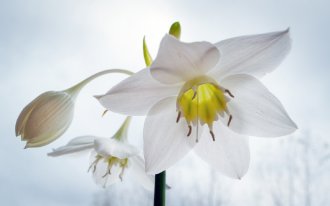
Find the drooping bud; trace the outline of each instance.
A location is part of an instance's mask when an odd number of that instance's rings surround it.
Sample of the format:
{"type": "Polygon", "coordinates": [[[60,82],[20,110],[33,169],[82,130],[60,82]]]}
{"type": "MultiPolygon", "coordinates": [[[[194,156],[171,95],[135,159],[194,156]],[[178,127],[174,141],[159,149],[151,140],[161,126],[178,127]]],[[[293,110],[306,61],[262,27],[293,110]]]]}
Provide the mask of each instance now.
{"type": "Polygon", "coordinates": [[[131,75],[132,72],[120,69],[109,69],[97,73],[89,77],[77,84],[64,91],[49,91],[40,95],[36,98],[24,108],[17,119],[15,128],[16,136],[21,136],[22,141],[28,141],[25,148],[45,146],[55,140],[59,137],[67,130],[71,123],[73,118],[75,100],[81,89],[91,81],[100,76],[110,73],[121,73],[131,75]]]}
{"type": "Polygon", "coordinates": [[[63,134],[71,124],[73,118],[74,106],[74,100],[70,94],[66,92],[62,91],[57,92],[55,91],[49,91],[40,95],[29,104],[25,107],[19,116],[16,123],[16,136],[21,136],[23,141],[27,141],[26,148],[33,147],[39,147],[47,144],[53,141],[63,134]]]}

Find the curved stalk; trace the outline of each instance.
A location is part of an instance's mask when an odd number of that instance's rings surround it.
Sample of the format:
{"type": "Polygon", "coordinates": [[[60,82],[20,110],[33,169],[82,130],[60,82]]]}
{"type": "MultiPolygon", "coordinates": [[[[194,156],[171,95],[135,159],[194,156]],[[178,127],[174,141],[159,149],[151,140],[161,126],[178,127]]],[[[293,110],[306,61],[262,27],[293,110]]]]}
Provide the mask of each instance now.
{"type": "Polygon", "coordinates": [[[128,70],[120,69],[109,69],[97,73],[89,77],[75,85],[63,91],[72,95],[73,98],[75,98],[79,93],[82,88],[87,84],[96,78],[106,74],[114,73],[118,73],[130,75],[134,74],[134,73],[128,70]]]}

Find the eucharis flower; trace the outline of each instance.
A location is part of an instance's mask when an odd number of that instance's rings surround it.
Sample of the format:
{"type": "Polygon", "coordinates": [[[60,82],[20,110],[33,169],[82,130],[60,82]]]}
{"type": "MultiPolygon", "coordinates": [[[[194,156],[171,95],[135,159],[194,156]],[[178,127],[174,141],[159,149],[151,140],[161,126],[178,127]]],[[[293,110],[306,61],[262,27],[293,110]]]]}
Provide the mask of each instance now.
{"type": "Polygon", "coordinates": [[[168,168],[184,156],[193,148],[200,157],[225,175],[235,178],[241,178],[247,171],[249,163],[249,149],[247,136],[268,137],[276,137],[286,135],[295,131],[297,127],[290,118],[280,102],[258,79],[276,68],[284,58],[292,46],[288,30],[277,32],[232,38],[213,44],[205,42],[184,43],[169,35],[165,35],[161,42],[157,56],[149,68],[144,69],[121,82],[104,95],[97,97],[101,104],[112,111],[130,115],[147,115],[144,127],[144,152],[146,163],[146,172],[156,174],[168,168]]]}
{"type": "Polygon", "coordinates": [[[90,158],[91,162],[88,171],[92,172],[95,183],[104,187],[108,186],[120,180],[122,181],[127,169],[130,174],[135,179],[144,187],[148,190],[152,190],[154,185],[154,180],[153,176],[147,175],[144,170],[145,166],[143,158],[139,154],[139,150],[135,147],[127,143],[127,130],[130,120],[129,116],[115,135],[111,138],[106,138],[91,136],[83,136],[74,138],[66,145],[53,150],[54,151],[48,154],[50,156],[58,156],[75,153],[88,150],[91,150],[91,156],[90,158]]]}
{"type": "Polygon", "coordinates": [[[132,74],[131,72],[119,69],[110,69],[95,74],[74,86],[64,91],[49,91],[42,94],[35,99],[24,108],[17,119],[15,131],[17,136],[21,136],[23,141],[28,141],[25,148],[32,147],[39,147],[50,143],[59,137],[67,130],[71,123],[73,118],[75,100],[81,89],[88,83],[99,76],[109,73],[119,73],[132,74]]]}

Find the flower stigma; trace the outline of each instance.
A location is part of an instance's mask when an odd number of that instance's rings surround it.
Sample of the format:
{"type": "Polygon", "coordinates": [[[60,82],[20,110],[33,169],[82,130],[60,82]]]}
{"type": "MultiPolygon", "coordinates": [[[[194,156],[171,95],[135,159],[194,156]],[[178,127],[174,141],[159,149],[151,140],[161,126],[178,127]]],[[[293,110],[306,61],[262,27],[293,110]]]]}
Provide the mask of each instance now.
{"type": "Polygon", "coordinates": [[[206,124],[208,125],[210,134],[214,142],[215,140],[215,135],[213,131],[213,122],[219,120],[219,114],[223,119],[227,114],[228,118],[227,126],[229,127],[232,120],[232,115],[228,112],[227,104],[230,100],[230,98],[234,98],[234,96],[229,90],[222,87],[214,80],[207,76],[201,76],[186,82],[181,89],[179,94],[177,98],[177,108],[178,114],[176,122],[180,122],[180,118],[184,118],[188,125],[188,131],[187,136],[189,137],[192,132],[192,125],[196,126],[196,142],[198,142],[198,130],[199,124],[203,125],[206,124]]]}

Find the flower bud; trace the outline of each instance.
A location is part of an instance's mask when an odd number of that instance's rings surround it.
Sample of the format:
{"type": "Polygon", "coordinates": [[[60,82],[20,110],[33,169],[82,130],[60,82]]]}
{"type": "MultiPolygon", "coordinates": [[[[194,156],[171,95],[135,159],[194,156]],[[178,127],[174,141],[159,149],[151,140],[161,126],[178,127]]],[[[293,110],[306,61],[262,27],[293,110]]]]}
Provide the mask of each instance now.
{"type": "Polygon", "coordinates": [[[73,118],[74,108],[74,96],[69,93],[65,91],[49,91],[40,95],[24,108],[20,114],[17,120],[16,125],[16,136],[21,136],[22,141],[28,141],[25,148],[34,147],[38,147],[46,145],[55,140],[59,137],[67,130],[71,123],[73,118]]]}
{"type": "Polygon", "coordinates": [[[130,75],[133,73],[129,71],[121,69],[109,69],[97,73],[89,77],[77,84],[63,91],[49,91],[40,95],[24,108],[17,119],[15,128],[16,136],[21,136],[22,141],[28,141],[25,148],[34,147],[38,147],[46,145],[55,140],[59,137],[67,130],[71,123],[73,118],[75,99],[83,87],[96,78],[105,74],[114,73],[120,73],[130,75]]]}

